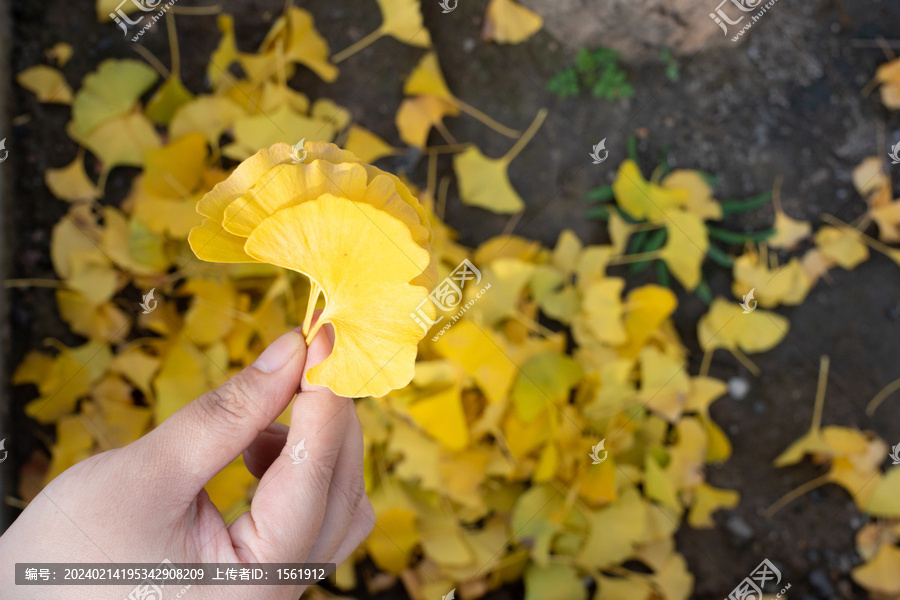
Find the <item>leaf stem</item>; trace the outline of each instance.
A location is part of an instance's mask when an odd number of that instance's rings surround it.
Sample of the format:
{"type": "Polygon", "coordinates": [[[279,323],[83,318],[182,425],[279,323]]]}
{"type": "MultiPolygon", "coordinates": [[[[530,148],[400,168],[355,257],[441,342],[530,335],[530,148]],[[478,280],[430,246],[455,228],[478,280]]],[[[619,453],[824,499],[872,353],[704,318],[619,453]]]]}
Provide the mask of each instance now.
{"type": "Polygon", "coordinates": [[[820,429],[824,405],[825,394],[827,385],[828,374],[830,366],[830,358],[826,355],[822,355],[820,362],[820,369],[815,402],[813,418],[812,424],[810,430],[815,431],[820,429]]]}
{"type": "Polygon", "coordinates": [[[746,368],[755,376],[758,377],[760,376],[761,372],[758,366],[738,348],[734,347],[731,351],[734,357],[746,368]]]}
{"type": "Polygon", "coordinates": [[[770,518],[779,510],[796,499],[814,489],[830,481],[827,473],[810,481],[790,491],[772,505],[764,512],[764,516],[770,518]]]}
{"type": "Polygon", "coordinates": [[[880,404],[889,396],[900,388],[900,377],[889,384],[878,393],[871,401],[867,407],[866,410],[867,415],[872,416],[880,404]]]}
{"type": "Polygon", "coordinates": [[[180,78],[180,56],[177,35],[177,31],[175,23],[175,17],[173,13],[167,12],[166,14],[171,60],[171,70],[175,77],[180,78]]]}
{"type": "Polygon", "coordinates": [[[520,136],[521,132],[505,126],[499,123],[486,114],[472,106],[455,97],[455,104],[460,110],[475,118],[491,129],[502,135],[512,138],[516,138],[520,136]]]}
{"type": "Polygon", "coordinates": [[[508,164],[520,153],[537,132],[545,120],[548,113],[547,108],[541,108],[533,122],[521,137],[517,141],[514,145],[500,160],[508,164]]]}
{"type": "Polygon", "coordinates": [[[331,63],[337,64],[362,50],[382,37],[384,33],[381,27],[372,32],[342,51],[332,56],[331,63]]]}
{"type": "Polygon", "coordinates": [[[615,257],[610,260],[608,264],[613,265],[628,264],[652,260],[660,258],[661,251],[646,252],[615,257]]]}
{"type": "Polygon", "coordinates": [[[311,279],[310,280],[311,286],[305,316],[303,323],[302,330],[303,335],[308,338],[306,342],[309,342],[309,333],[312,319],[321,289],[317,282],[311,279]]]}
{"type": "Polygon", "coordinates": [[[19,279],[10,279],[3,282],[3,287],[8,289],[9,288],[40,287],[62,289],[66,288],[63,282],[61,280],[34,278],[23,278],[19,279]]]}

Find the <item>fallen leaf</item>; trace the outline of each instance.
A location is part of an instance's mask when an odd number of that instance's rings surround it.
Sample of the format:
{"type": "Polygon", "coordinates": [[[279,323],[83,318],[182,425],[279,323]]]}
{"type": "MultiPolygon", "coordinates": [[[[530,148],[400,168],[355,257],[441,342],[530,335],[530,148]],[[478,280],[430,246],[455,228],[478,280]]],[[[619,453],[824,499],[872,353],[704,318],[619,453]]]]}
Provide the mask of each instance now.
{"type": "Polygon", "coordinates": [[[543,21],[538,14],[511,0],[491,0],[488,6],[484,24],[483,33],[486,38],[500,43],[515,44],[521,43],[533,35],[543,27],[543,21]]]}
{"type": "Polygon", "coordinates": [[[16,74],[16,81],[23,87],[34,93],[40,102],[63,104],[71,104],[73,97],[72,91],[61,72],[54,68],[44,65],[36,65],[16,74]]]}

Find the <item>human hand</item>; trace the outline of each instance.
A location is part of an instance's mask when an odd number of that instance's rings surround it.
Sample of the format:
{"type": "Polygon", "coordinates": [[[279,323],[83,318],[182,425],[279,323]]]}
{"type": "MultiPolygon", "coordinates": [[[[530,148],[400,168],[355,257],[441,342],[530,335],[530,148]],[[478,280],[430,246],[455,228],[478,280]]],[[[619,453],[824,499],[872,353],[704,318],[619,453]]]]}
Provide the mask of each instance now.
{"type": "MultiPolygon", "coordinates": [[[[14,563],[137,562],[158,564],[166,558],[175,563],[343,563],[372,530],[375,515],[364,489],[362,429],[352,400],[335,396],[329,389],[306,383],[305,372],[326,358],[334,345],[333,330],[328,325],[320,330],[308,349],[298,331],[289,332],[270,345],[254,363],[219,387],[188,404],[145,436],[126,447],[98,454],[73,466],[49,483],[0,539],[0,588],[8,599],[122,600],[133,588],[126,586],[15,586],[14,563]],[[260,480],[249,510],[228,526],[204,489],[205,483],[242,453],[248,469],[260,480]],[[284,450],[304,440],[309,459],[296,465],[284,450]],[[274,422],[295,395],[290,429],[274,422]]],[[[230,599],[265,600],[297,599],[304,586],[193,586],[180,597],[184,600],[230,599]]]]}

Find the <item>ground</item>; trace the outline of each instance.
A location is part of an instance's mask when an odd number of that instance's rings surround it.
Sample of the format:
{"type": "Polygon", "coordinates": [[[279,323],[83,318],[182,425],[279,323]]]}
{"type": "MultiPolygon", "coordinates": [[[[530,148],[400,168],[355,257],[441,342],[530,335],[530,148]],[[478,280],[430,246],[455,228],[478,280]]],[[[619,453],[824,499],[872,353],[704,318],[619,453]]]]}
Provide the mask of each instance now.
{"type": "MultiPolygon", "coordinates": [[[[584,191],[611,182],[630,136],[638,133],[642,167],[648,176],[665,146],[673,164],[719,175],[718,199],[745,198],[770,189],[777,175],[784,178],[783,203],[790,216],[814,221],[825,211],[849,222],[866,209],[850,182],[851,171],[864,157],[885,152],[878,127],[891,143],[900,138],[900,119],[860,92],[886,57],[873,42],[879,35],[892,40],[900,24],[900,4],[874,0],[781,0],[736,44],[680,58],[680,81],[669,81],[660,60],[625,64],[637,93],[631,99],[609,103],[586,96],[560,101],[546,90],[546,81],[570,62],[573,54],[544,31],[520,46],[496,46],[480,38],[486,0],[461,1],[456,11],[443,15],[436,0],[422,7],[450,87],[462,99],[509,126],[525,129],[542,106],[551,112],[533,143],[513,162],[509,175],[528,206],[514,232],[552,246],[561,230],[571,228],[587,243],[605,243],[605,225],[585,218],[584,191]],[[593,165],[587,153],[604,137],[611,155],[604,164],[593,165]]],[[[734,511],[718,513],[716,530],[682,530],[676,539],[696,578],[696,599],[725,597],[764,557],[780,567],[793,599],[865,598],[847,574],[857,563],[853,533],[866,521],[844,489],[829,485],[802,497],[768,520],[761,513],[786,492],[820,474],[811,464],[775,470],[771,460],[810,426],[820,355],[831,356],[831,371],[823,422],[872,430],[891,444],[900,443],[900,398],[887,401],[872,419],[863,410],[874,393],[900,375],[900,275],[895,264],[878,254],[871,259],[852,272],[834,271],[833,283],[820,282],[801,306],[778,310],[791,320],[791,333],[774,351],[753,357],[763,374],[756,379],[725,352],[715,355],[710,374],[723,379],[742,377],[751,385],[745,399],[726,397],[713,404],[712,415],[732,439],[733,458],[708,472],[711,485],[739,490],[742,502],[734,511]]],[[[15,172],[6,225],[14,277],[53,278],[48,252],[50,230],[67,208],[43,186],[43,170],[68,164],[77,146],[63,134],[69,108],[39,103],[13,84],[11,117],[26,115],[9,133],[10,160],[2,166],[15,172]]],[[[69,41],[77,51],[64,73],[74,85],[105,57],[137,57],[115,26],[97,24],[92,2],[49,1],[14,5],[12,72],[41,62],[41,51],[58,41],[69,41]]],[[[348,107],[357,121],[399,146],[393,115],[401,100],[403,80],[422,52],[386,38],[342,64],[339,80],[327,85],[302,68],[292,83],[312,98],[329,97],[348,107]]],[[[5,359],[9,371],[47,336],[74,343],[57,316],[52,289],[32,288],[11,291],[11,348],[5,359]]],[[[311,0],[303,3],[334,50],[342,49],[379,25],[377,6],[372,0],[311,0]]],[[[204,91],[205,60],[218,39],[214,18],[184,16],[178,20],[183,79],[193,92],[204,91]]],[[[450,187],[446,218],[469,246],[503,231],[510,219],[460,205],[455,184],[450,187]]],[[[279,0],[249,0],[225,4],[235,18],[241,49],[254,49],[281,8],[279,0]]],[[[488,156],[501,156],[513,143],[465,115],[447,122],[457,140],[476,142],[488,156]]],[[[675,322],[693,356],[692,374],[700,368],[695,323],[706,307],[699,299],[679,291],[681,303],[675,322]]],[[[751,231],[769,226],[773,213],[767,208],[728,222],[730,229],[751,231]]],[[[105,202],[117,203],[125,194],[134,170],[116,169],[110,177],[105,202]]],[[[165,64],[170,64],[164,26],[148,32],[143,43],[165,64]]],[[[21,464],[41,442],[37,431],[10,452],[15,464],[21,464]]],[[[714,292],[727,297],[729,273],[712,267],[708,274],[714,292]]],[[[20,415],[28,390],[12,390],[13,412],[19,427],[35,430],[20,415]]],[[[522,589],[499,590],[494,597],[518,597],[522,589]]],[[[440,161],[440,176],[453,172],[446,156],[440,161]]],[[[411,174],[424,183],[424,160],[411,174]]]]}

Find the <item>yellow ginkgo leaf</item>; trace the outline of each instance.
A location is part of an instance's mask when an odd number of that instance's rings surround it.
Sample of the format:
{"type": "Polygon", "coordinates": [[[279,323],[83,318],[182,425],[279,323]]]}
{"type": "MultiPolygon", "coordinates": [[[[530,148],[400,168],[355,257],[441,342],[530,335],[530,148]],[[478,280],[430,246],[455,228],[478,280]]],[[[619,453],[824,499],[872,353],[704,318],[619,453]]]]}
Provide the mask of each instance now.
{"type": "Polygon", "coordinates": [[[345,149],[355,154],[364,162],[371,163],[383,157],[397,154],[402,151],[392,147],[383,139],[371,131],[361,126],[355,124],[350,126],[347,134],[347,138],[343,145],[345,149]]]}
{"type": "Polygon", "coordinates": [[[693,214],[682,210],[672,209],[665,212],[667,240],[660,252],[660,257],[672,273],[687,290],[694,290],[701,281],[701,266],[709,245],[708,234],[701,218],[693,214]]]}
{"type": "Polygon", "coordinates": [[[515,259],[510,258],[495,261],[483,268],[483,281],[481,285],[485,287],[490,284],[490,294],[486,294],[481,297],[476,305],[471,308],[473,315],[477,313],[481,321],[487,325],[491,326],[505,319],[513,317],[518,313],[522,293],[532,276],[535,269],[534,265],[515,259]]]}
{"type": "Polygon", "coordinates": [[[900,469],[895,468],[888,471],[885,475],[875,486],[871,494],[868,498],[864,508],[866,512],[873,516],[893,519],[900,518],[900,504],[897,500],[900,495],[900,469]]]}
{"type": "Polygon", "coordinates": [[[795,256],[786,265],[769,267],[767,255],[750,251],[735,259],[733,267],[734,280],[731,288],[736,297],[743,298],[752,288],[760,307],[771,308],[782,304],[789,305],[799,305],[806,297],[812,284],[801,263],[795,256]]]}
{"type": "Polygon", "coordinates": [[[58,67],[64,67],[68,62],[72,56],[74,51],[70,44],[63,42],[58,42],[43,52],[45,57],[56,62],[58,67]]]}
{"type": "Polygon", "coordinates": [[[149,193],[157,196],[180,198],[194,191],[200,184],[208,153],[204,137],[199,133],[193,133],[179,138],[162,148],[147,151],[144,162],[145,173],[140,185],[149,193]]]}
{"type": "Polygon", "coordinates": [[[84,138],[93,132],[100,124],[120,117],[131,111],[139,98],[156,80],[158,76],[154,70],[142,62],[131,59],[107,59],[101,63],[98,69],[85,77],[72,103],[72,120],[68,127],[77,138],[84,138]]]}
{"type": "Polygon", "coordinates": [[[473,257],[475,263],[480,266],[501,258],[515,258],[532,263],[541,250],[540,243],[514,235],[503,235],[491,238],[481,244],[475,251],[473,257]]]}
{"type": "Polygon", "coordinates": [[[231,78],[227,71],[233,63],[238,60],[239,56],[235,38],[233,16],[226,14],[218,14],[217,19],[217,25],[222,36],[215,50],[211,53],[209,63],[207,67],[207,77],[214,89],[218,89],[220,82],[230,83],[231,78]]]}
{"type": "Polygon", "coordinates": [[[688,600],[692,595],[694,583],[694,577],[689,570],[687,562],[684,557],[678,554],[673,554],[657,572],[652,579],[661,591],[663,600],[688,600]]]}
{"type": "Polygon", "coordinates": [[[816,245],[822,254],[829,260],[847,270],[851,270],[870,257],[867,246],[859,239],[858,233],[848,228],[840,227],[823,226],[816,233],[814,238],[816,245]]]}
{"type": "Polygon", "coordinates": [[[543,21],[539,15],[512,0],[491,0],[486,14],[483,32],[486,38],[500,43],[515,44],[521,43],[540,30],[543,25],[543,21]]]}
{"type": "Polygon", "coordinates": [[[67,415],[60,418],[56,423],[56,441],[51,448],[51,460],[45,478],[48,483],[68,468],[92,455],[95,443],[93,437],[86,427],[82,419],[75,415],[67,415]]]}
{"type": "Polygon", "coordinates": [[[694,499],[687,518],[689,525],[695,529],[715,527],[715,523],[712,518],[712,514],[718,510],[734,508],[738,504],[740,497],[738,491],[716,488],[705,483],[701,483],[694,491],[694,499]]]}
{"type": "Polygon", "coordinates": [[[648,524],[648,514],[643,501],[638,492],[634,490],[628,490],[613,503],[599,510],[587,512],[588,537],[584,545],[576,558],[576,562],[590,569],[601,569],[618,563],[630,557],[638,543],[644,538],[648,524]]]}
{"type": "Polygon", "coordinates": [[[120,285],[119,277],[108,256],[101,250],[102,229],[97,223],[96,215],[91,211],[91,206],[83,202],[72,206],[66,217],[54,226],[51,236],[50,253],[54,268],[60,278],[64,279],[67,287],[79,292],[95,305],[103,303],[110,299],[120,285]]]}
{"type": "Polygon", "coordinates": [[[879,235],[879,239],[888,243],[895,243],[900,242],[900,200],[896,200],[879,206],[875,206],[870,209],[868,213],[878,226],[879,235]]]}
{"type": "Polygon", "coordinates": [[[524,209],[525,204],[510,182],[507,171],[509,162],[505,160],[488,158],[475,146],[471,147],[454,157],[454,166],[457,176],[463,203],[472,206],[477,206],[501,214],[509,214],[519,212],[524,209]]]}
{"type": "Polygon", "coordinates": [[[780,210],[776,210],[774,228],[776,233],[765,242],[771,247],[790,250],[795,248],[799,242],[809,236],[811,232],[811,224],[807,221],[802,221],[793,219],[780,210]]]}
{"type": "Polygon", "coordinates": [[[423,24],[420,0],[377,0],[382,15],[383,21],[379,29],[382,34],[389,35],[406,44],[426,48],[431,46],[431,39],[428,31],[423,24]]]}
{"type": "Polygon", "coordinates": [[[882,543],[880,549],[872,560],[851,570],[851,578],[859,585],[871,592],[886,597],[893,597],[900,594],[900,579],[897,575],[900,571],[900,548],[887,543],[882,543]]]}
{"type": "Polygon", "coordinates": [[[684,409],[685,398],[690,388],[689,376],[683,362],[665,354],[652,346],[646,346],[639,354],[641,377],[641,389],[639,395],[647,409],[657,414],[671,423],[676,423],[680,417],[684,409]]]}
{"type": "Polygon", "coordinates": [[[51,423],[74,410],[79,399],[88,395],[92,383],[101,377],[109,366],[111,355],[109,345],[103,341],[90,341],[82,346],[71,348],[63,347],[57,356],[50,360],[33,359],[24,363],[14,375],[12,381],[14,385],[25,383],[35,383],[41,396],[30,401],[25,407],[25,414],[41,423],[51,423]]]}
{"type": "Polygon", "coordinates": [[[210,499],[222,514],[226,523],[232,523],[243,511],[250,509],[247,501],[250,496],[251,486],[256,483],[256,479],[248,470],[243,461],[243,457],[239,456],[221,471],[206,484],[205,489],[210,499]]]}
{"type": "Polygon", "coordinates": [[[401,138],[406,144],[422,149],[427,145],[427,138],[432,128],[441,123],[445,116],[455,116],[459,114],[458,110],[453,104],[432,96],[421,96],[416,98],[406,99],[401,103],[395,118],[395,122],[401,138]]]}
{"type": "Polygon", "coordinates": [[[523,365],[510,394],[519,416],[527,423],[532,421],[543,410],[548,407],[554,408],[567,405],[570,391],[581,379],[583,371],[580,365],[567,356],[553,353],[536,355],[523,365]]]}
{"type": "Polygon", "coordinates": [[[635,219],[645,219],[653,221],[663,220],[667,210],[678,205],[683,201],[685,192],[680,189],[664,188],[645,180],[637,164],[632,159],[626,159],[620,166],[612,187],[618,206],[630,216],[635,219]]]}
{"type": "Polygon", "coordinates": [[[424,97],[439,100],[469,114],[497,132],[512,138],[519,138],[520,132],[501,125],[479,110],[455,97],[450,90],[441,71],[436,52],[430,51],[424,55],[410,75],[404,87],[404,94],[409,96],[424,97]]]}
{"type": "Polygon", "coordinates": [[[600,574],[597,578],[598,588],[593,600],[617,600],[623,598],[627,598],[630,600],[648,600],[655,595],[655,591],[649,582],[644,582],[636,578],[606,577],[600,574]]]}
{"type": "Polygon", "coordinates": [[[104,174],[116,166],[139,166],[143,165],[145,151],[160,147],[160,140],[152,123],[141,113],[136,111],[104,121],[94,128],[88,134],[83,135],[73,127],[74,121],[70,123],[67,129],[70,136],[89,150],[101,161],[104,174]]]}
{"type": "Polygon", "coordinates": [[[411,563],[411,554],[419,541],[419,536],[416,526],[417,516],[415,512],[402,508],[393,508],[377,514],[373,530],[365,542],[366,547],[376,565],[389,573],[399,575],[411,563]]]}
{"type": "Polygon", "coordinates": [[[151,383],[160,365],[160,360],[156,357],[149,354],[143,349],[136,346],[132,346],[118,352],[112,360],[109,366],[111,372],[119,374],[147,396],[152,396],[151,383]]]}
{"type": "Polygon", "coordinates": [[[583,301],[582,310],[584,314],[584,325],[595,339],[611,345],[618,345],[626,342],[627,336],[622,319],[624,312],[621,295],[624,288],[625,280],[620,278],[606,278],[589,283],[583,291],[583,301]]]}
{"type": "Polygon", "coordinates": [[[456,386],[452,386],[440,391],[418,398],[408,409],[411,416],[422,428],[445,447],[451,450],[460,450],[466,447],[469,441],[469,433],[462,405],[461,390],[456,386]]]}
{"type": "Polygon", "coordinates": [[[403,222],[366,204],[323,193],[318,199],[277,211],[253,230],[245,245],[247,253],[258,260],[304,273],[320,288],[326,299],[326,306],[309,338],[326,322],[335,328],[334,348],[330,356],[307,373],[307,378],[313,385],[325,385],[339,395],[350,397],[382,396],[392,389],[404,386],[412,379],[417,346],[424,333],[409,316],[427,297],[426,290],[408,283],[426,269],[430,261],[429,253],[416,244],[403,222]]]}
{"type": "Polygon", "coordinates": [[[238,119],[234,124],[234,142],[223,148],[223,154],[237,160],[243,160],[263,148],[269,147],[279,142],[292,145],[303,139],[309,141],[322,141],[331,142],[336,132],[334,125],[296,113],[286,106],[273,113],[249,116],[238,119]]]}
{"type": "Polygon", "coordinates": [[[571,566],[557,563],[553,563],[546,566],[530,565],[524,574],[525,600],[587,600],[587,591],[578,572],[571,566]]]}
{"type": "Polygon", "coordinates": [[[716,348],[723,348],[733,351],[738,348],[749,353],[765,352],[781,342],[789,328],[789,321],[781,315],[760,309],[745,314],[739,303],[717,297],[712,302],[709,310],[698,322],[698,340],[705,351],[710,351],[716,348]]]}
{"type": "Polygon", "coordinates": [[[436,52],[430,50],[422,58],[410,75],[403,88],[404,94],[408,96],[416,96],[425,95],[435,97],[455,105],[456,99],[448,87],[440,68],[436,52]]]}
{"type": "Polygon", "coordinates": [[[630,291],[624,303],[627,310],[624,319],[624,325],[628,341],[626,345],[619,348],[618,353],[622,356],[628,358],[635,358],[646,343],[672,314],[677,306],[677,300],[673,292],[667,288],[655,285],[645,285],[630,291]]]}
{"type": "MultiPolygon", "coordinates": [[[[315,28],[312,14],[305,10],[297,7],[291,7],[288,17],[287,29],[289,37],[284,49],[286,59],[300,63],[308,67],[326,82],[332,82],[337,78],[339,70],[329,60],[330,52],[327,41],[321,36],[315,28]]],[[[275,43],[275,37],[270,37],[262,46],[267,49],[273,47],[275,43]]],[[[277,22],[273,29],[278,27],[277,22]]],[[[282,16],[279,20],[284,21],[282,16]]]]}
{"type": "Polygon", "coordinates": [[[666,176],[661,185],[664,189],[678,190],[683,193],[683,205],[686,210],[704,220],[721,220],[723,215],[721,205],[714,199],[712,189],[706,179],[698,171],[677,169],[666,176]]]}
{"type": "Polygon", "coordinates": [[[286,144],[278,144],[270,148],[261,150],[240,164],[227,179],[218,184],[197,203],[197,212],[206,218],[201,225],[193,229],[188,238],[193,252],[202,260],[233,263],[238,262],[257,262],[243,251],[245,239],[226,231],[223,226],[226,208],[235,200],[242,196],[274,167],[292,161],[292,147],[286,144]]]}
{"type": "MultiPolygon", "coordinates": [[[[179,410],[185,405],[208,391],[208,379],[204,375],[210,364],[210,359],[202,353],[189,341],[183,336],[178,336],[172,341],[161,363],[158,374],[154,381],[155,396],[157,400],[154,406],[154,418],[157,425],[179,410]]],[[[160,311],[156,309],[151,314],[160,311]]]]}
{"type": "Polygon", "coordinates": [[[16,81],[23,87],[34,93],[39,101],[48,103],[71,104],[73,97],[72,91],[61,72],[54,68],[44,65],[36,65],[17,74],[16,81]]]}
{"type": "Polygon", "coordinates": [[[67,322],[73,331],[90,339],[107,340],[112,343],[120,343],[125,340],[130,331],[131,320],[128,315],[112,302],[108,301],[98,305],[93,304],[90,300],[77,291],[60,289],[56,293],[56,299],[60,314],[63,320],[67,322]]]}
{"type": "Polygon", "coordinates": [[[366,203],[390,213],[407,225],[414,240],[425,249],[428,245],[428,229],[423,225],[421,213],[417,208],[418,202],[402,197],[402,190],[391,177],[379,170],[372,170],[360,162],[330,162],[307,152],[307,162],[303,163],[276,166],[242,196],[231,203],[224,211],[223,225],[227,231],[246,238],[262,220],[279,210],[317,198],[325,194],[331,194],[366,203]]]}
{"type": "Polygon", "coordinates": [[[879,66],[876,72],[875,80],[881,84],[880,92],[882,101],[885,106],[892,109],[900,108],[900,59],[895,59],[879,66]]]}
{"type": "Polygon", "coordinates": [[[224,132],[232,127],[235,122],[246,115],[243,109],[226,97],[200,96],[178,108],[169,124],[169,137],[174,140],[193,132],[201,132],[211,146],[217,147],[219,139],[224,132]]]}
{"type": "Polygon", "coordinates": [[[230,330],[234,322],[237,311],[237,293],[230,281],[192,279],[178,290],[178,295],[191,296],[191,303],[184,317],[183,331],[186,337],[195,344],[205,346],[221,340],[230,330]]]}
{"type": "Polygon", "coordinates": [[[333,57],[334,63],[338,63],[362,50],[382,37],[388,35],[405,44],[425,48],[431,47],[431,40],[429,32],[423,23],[420,0],[377,0],[382,18],[382,22],[378,29],[367,35],[333,57]]]}
{"type": "MultiPolygon", "coordinates": [[[[310,112],[310,102],[307,96],[279,83],[267,81],[262,84],[261,93],[249,106],[242,104],[249,114],[263,114],[277,111],[283,108],[287,108],[299,114],[306,115],[310,112]]],[[[349,120],[349,110],[345,116],[349,120]]]]}
{"type": "Polygon", "coordinates": [[[457,175],[461,199],[464,204],[476,206],[501,214],[511,214],[524,210],[525,204],[510,182],[507,171],[510,162],[514,159],[537,132],[547,115],[546,109],[541,109],[533,123],[506,155],[498,159],[488,158],[474,145],[463,152],[454,156],[454,169],[457,175]]]}
{"type": "Polygon", "coordinates": [[[70,202],[81,202],[95,200],[101,196],[101,191],[90,179],[85,171],[83,151],[68,165],[58,169],[48,168],[45,172],[45,183],[55,197],[70,202]]]}
{"type": "Polygon", "coordinates": [[[332,125],[336,130],[341,131],[347,128],[352,119],[352,115],[348,109],[339,105],[333,101],[327,98],[318,98],[312,105],[310,112],[310,116],[332,125]]]}
{"type": "Polygon", "coordinates": [[[168,125],[178,110],[194,98],[193,94],[187,89],[177,75],[173,75],[166,80],[152,96],[145,107],[145,114],[150,120],[159,125],[168,125]]]}
{"type": "Polygon", "coordinates": [[[645,455],[644,476],[643,486],[646,497],[664,506],[675,508],[679,508],[680,504],[676,487],[656,460],[651,454],[645,455]]]}
{"type": "Polygon", "coordinates": [[[504,403],[519,369],[509,358],[503,347],[503,340],[496,334],[489,330],[484,330],[467,319],[458,322],[442,336],[438,340],[435,346],[439,354],[461,366],[467,374],[474,378],[490,402],[504,403]]]}

